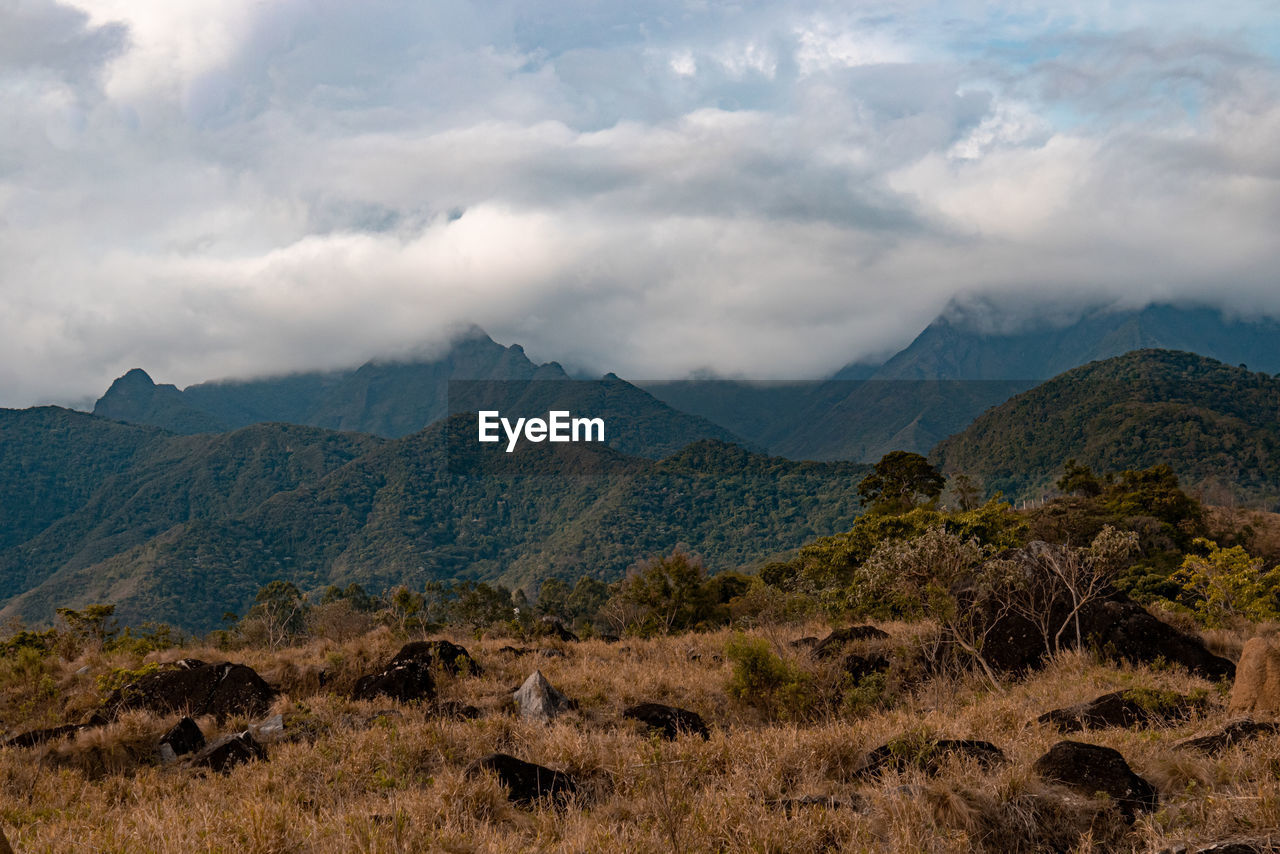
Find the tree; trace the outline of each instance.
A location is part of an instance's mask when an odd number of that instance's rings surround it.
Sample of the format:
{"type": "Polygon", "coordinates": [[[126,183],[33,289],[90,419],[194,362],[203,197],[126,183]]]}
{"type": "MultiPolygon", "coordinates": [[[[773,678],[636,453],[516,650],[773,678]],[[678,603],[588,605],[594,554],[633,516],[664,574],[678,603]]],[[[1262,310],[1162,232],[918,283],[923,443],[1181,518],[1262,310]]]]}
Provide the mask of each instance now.
{"type": "Polygon", "coordinates": [[[262,628],[269,648],[276,649],[304,629],[307,606],[306,599],[296,585],[289,581],[275,580],[260,589],[255,598],[255,603],[245,621],[262,628]]]}
{"type": "Polygon", "coordinates": [[[604,612],[619,632],[628,630],[646,635],[657,633],[667,634],[692,627],[709,614],[713,604],[704,585],[705,571],[701,564],[683,552],[676,552],[671,555],[651,562],[630,572],[623,580],[614,585],[604,612]]]}
{"type": "Polygon", "coordinates": [[[1181,585],[1185,599],[1189,600],[1201,622],[1210,627],[1228,626],[1242,618],[1258,623],[1280,621],[1280,566],[1265,571],[1263,561],[1250,555],[1243,547],[1222,548],[1215,542],[1198,537],[1193,544],[1199,549],[1207,551],[1206,555],[1187,555],[1172,579],[1181,585]]]}
{"type": "Polygon", "coordinates": [[[66,625],[69,632],[82,647],[92,646],[100,650],[117,632],[116,621],[113,617],[115,605],[109,604],[92,604],[79,611],[68,608],[58,608],[56,612],[66,625]]]}
{"type": "Polygon", "coordinates": [[[937,499],[946,483],[945,478],[921,455],[905,451],[892,451],[885,454],[858,486],[858,493],[865,507],[876,513],[899,514],[906,513],[922,503],[932,503],[937,499]]]}
{"type": "Polygon", "coordinates": [[[1065,494],[1073,494],[1085,497],[1095,497],[1101,494],[1103,490],[1103,484],[1096,476],[1090,467],[1078,463],[1073,457],[1064,463],[1062,477],[1056,481],[1057,488],[1065,494]]]}
{"type": "Polygon", "coordinates": [[[955,499],[961,511],[966,512],[973,510],[980,506],[981,490],[973,478],[966,474],[958,473],[951,478],[951,486],[955,494],[955,499]]]}

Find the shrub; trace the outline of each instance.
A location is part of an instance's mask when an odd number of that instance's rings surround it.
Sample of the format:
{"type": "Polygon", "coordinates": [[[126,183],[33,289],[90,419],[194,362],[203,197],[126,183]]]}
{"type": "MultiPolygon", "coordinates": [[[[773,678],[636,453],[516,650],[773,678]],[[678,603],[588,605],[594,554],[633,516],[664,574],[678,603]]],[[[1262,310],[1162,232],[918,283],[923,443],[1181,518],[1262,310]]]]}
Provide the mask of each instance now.
{"type": "Polygon", "coordinates": [[[734,666],[727,687],[730,697],[742,704],[755,709],[768,719],[800,720],[811,715],[817,706],[817,693],[811,675],[780,659],[765,639],[738,634],[729,641],[724,654],[734,666]]]}

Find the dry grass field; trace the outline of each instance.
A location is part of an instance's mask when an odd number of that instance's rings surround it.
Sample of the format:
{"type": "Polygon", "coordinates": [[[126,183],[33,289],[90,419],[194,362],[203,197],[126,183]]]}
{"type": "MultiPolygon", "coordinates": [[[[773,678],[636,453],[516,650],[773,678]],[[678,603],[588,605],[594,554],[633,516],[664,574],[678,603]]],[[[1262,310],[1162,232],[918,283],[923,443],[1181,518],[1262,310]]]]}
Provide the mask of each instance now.
{"type": "MultiPolygon", "coordinates": [[[[318,641],[282,650],[187,648],[150,654],[157,662],[186,657],[244,662],[281,687],[273,712],[284,713],[286,736],[267,745],[269,757],[220,774],[158,761],[155,741],[177,718],[132,711],[106,727],[33,748],[0,748],[0,822],[17,852],[300,852],[549,851],[782,852],[1148,851],[1280,830],[1280,736],[1266,736],[1209,757],[1174,746],[1179,740],[1226,723],[1225,689],[1176,670],[1106,666],[1080,654],[1065,655],[1038,674],[993,690],[975,679],[947,677],[902,679],[888,708],[827,706],[796,720],[770,720],[726,691],[734,666],[724,656],[735,635],[729,631],[617,642],[539,643],[540,651],[520,656],[500,651],[511,639],[456,637],[485,669],[481,676],[440,677],[440,698],[478,706],[480,718],[454,721],[417,706],[343,699],[356,678],[386,662],[404,641],[381,629],[347,642],[318,641]],[[1109,803],[1047,784],[1032,772],[1034,760],[1065,736],[1035,721],[1045,711],[1130,687],[1209,692],[1209,709],[1179,726],[1090,730],[1067,737],[1115,748],[1160,792],[1160,809],[1128,823],[1109,803]],[[987,739],[1003,750],[1009,762],[986,770],[970,758],[945,759],[936,775],[913,769],[862,779],[855,774],[870,750],[902,735],[987,739]],[[580,785],[567,803],[516,807],[493,775],[467,772],[474,759],[498,750],[572,774],[580,785]],[[661,741],[620,716],[626,705],[653,700],[697,711],[711,725],[711,737],[661,741]],[[535,668],[580,705],[548,724],[521,720],[509,695],[535,668]],[[811,796],[831,801],[788,807],[784,800],[811,796]]],[[[72,661],[15,655],[0,663],[4,721],[8,734],[77,719],[100,701],[97,676],[143,663],[129,656],[89,654],[72,661]]],[[[828,630],[811,624],[758,633],[820,686],[824,671],[788,641],[828,630]]],[[[889,623],[892,643],[908,649],[921,626],[889,623]]],[[[244,728],[250,720],[199,721],[207,737],[244,728]]],[[[1221,651],[1238,649],[1241,638],[1222,635],[1210,640],[1221,651]]]]}

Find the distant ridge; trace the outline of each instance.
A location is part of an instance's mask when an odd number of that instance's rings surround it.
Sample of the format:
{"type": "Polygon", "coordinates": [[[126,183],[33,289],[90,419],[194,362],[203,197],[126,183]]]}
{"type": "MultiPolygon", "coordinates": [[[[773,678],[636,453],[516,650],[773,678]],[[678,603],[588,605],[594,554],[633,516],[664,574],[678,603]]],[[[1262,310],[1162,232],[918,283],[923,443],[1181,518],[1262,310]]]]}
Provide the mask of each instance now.
{"type": "Polygon", "coordinates": [[[1010,497],[1033,497],[1048,491],[1069,457],[1102,472],[1168,464],[1189,486],[1218,486],[1242,496],[1273,505],[1280,497],[1280,379],[1190,353],[1164,350],[1142,350],[1072,369],[990,410],[961,432],[939,443],[931,457],[948,473],[962,472],[980,478],[988,494],[1000,490],[1010,497]]]}

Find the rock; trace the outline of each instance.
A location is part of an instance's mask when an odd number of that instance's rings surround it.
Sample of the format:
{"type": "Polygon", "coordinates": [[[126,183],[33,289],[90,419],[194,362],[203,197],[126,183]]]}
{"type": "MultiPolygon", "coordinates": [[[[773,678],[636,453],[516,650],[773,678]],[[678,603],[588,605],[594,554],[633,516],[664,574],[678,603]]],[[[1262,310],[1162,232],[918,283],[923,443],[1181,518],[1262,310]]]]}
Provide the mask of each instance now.
{"type": "Polygon", "coordinates": [[[1063,732],[1076,732],[1085,728],[1128,727],[1170,723],[1189,719],[1194,712],[1206,706],[1206,700],[1170,692],[1144,689],[1131,689],[1102,695],[1090,701],[1048,712],[1038,717],[1037,722],[1053,726],[1063,732]]]}
{"type": "MultiPolygon", "coordinates": [[[[1123,594],[1115,592],[1106,598],[1085,603],[1080,612],[1081,633],[1087,645],[1100,651],[1112,659],[1137,664],[1149,664],[1162,661],[1181,665],[1197,675],[1214,680],[1232,678],[1236,669],[1230,661],[1210,653],[1199,638],[1186,634],[1159,620],[1123,594]]],[[[1048,649],[1040,632],[1031,621],[1004,608],[1001,603],[983,598],[965,587],[952,591],[963,605],[993,622],[984,635],[983,654],[985,661],[995,670],[1010,673],[1023,672],[1040,667],[1048,656],[1048,649]]],[[[1069,611],[1065,602],[1059,602],[1054,620],[1055,625],[1067,620],[1069,611]]],[[[1072,625],[1063,634],[1063,648],[1075,647],[1076,634],[1072,625]]],[[[979,628],[985,627],[983,620],[979,620],[979,628]]]]}
{"type": "Polygon", "coordinates": [[[551,659],[564,659],[568,657],[562,650],[551,648],[537,650],[540,657],[551,659]]]}
{"type": "Polygon", "coordinates": [[[608,633],[599,633],[594,636],[594,638],[605,643],[616,643],[620,641],[620,637],[614,634],[608,633]]]}
{"type": "Polygon", "coordinates": [[[824,658],[833,656],[842,651],[844,646],[852,642],[870,640],[884,640],[890,637],[887,633],[875,627],[868,625],[858,625],[835,630],[812,647],[812,653],[815,657],[824,658]]]}
{"type": "Polygon", "coordinates": [[[1243,649],[1228,703],[1229,709],[1234,713],[1251,715],[1280,716],[1280,648],[1263,638],[1255,637],[1247,641],[1243,649]]]}
{"type": "Polygon", "coordinates": [[[191,717],[182,717],[160,740],[159,745],[162,755],[168,755],[165,750],[166,746],[174,758],[201,750],[206,746],[205,737],[196,722],[191,717]]]}
{"type": "Polygon", "coordinates": [[[788,646],[794,649],[803,649],[812,650],[819,642],[819,638],[812,636],[807,636],[789,642],[788,646]]]}
{"type": "Polygon", "coordinates": [[[1213,733],[1188,739],[1177,743],[1174,747],[1198,751],[1210,755],[1214,755],[1229,747],[1260,736],[1280,731],[1280,724],[1268,722],[1257,722],[1248,718],[1230,722],[1221,729],[1213,733]]]}
{"type": "Polygon", "coordinates": [[[966,756],[974,759],[986,769],[1007,762],[1002,751],[990,742],[978,740],[924,739],[911,736],[906,736],[891,741],[871,751],[862,765],[852,776],[858,778],[877,776],[887,770],[904,771],[914,767],[932,775],[940,771],[943,761],[950,756],[966,756]]]}
{"type": "Polygon", "coordinates": [[[440,716],[457,720],[470,720],[480,718],[482,714],[481,710],[474,706],[459,702],[447,701],[439,704],[436,711],[440,716]]]}
{"type": "Polygon", "coordinates": [[[517,657],[527,655],[533,652],[534,650],[522,647],[516,647],[508,645],[499,649],[498,652],[508,654],[517,657]]]}
{"type": "Polygon", "coordinates": [[[442,639],[431,641],[420,641],[407,644],[391,659],[390,666],[401,664],[420,663],[446,671],[456,676],[465,672],[468,675],[482,675],[483,670],[464,647],[442,639]]]}
{"type": "Polygon", "coordinates": [[[1237,839],[1210,843],[1184,844],[1163,850],[1159,854],[1280,854],[1280,841],[1274,841],[1270,839],[1237,839]]]}
{"type": "Polygon", "coordinates": [[[181,712],[193,717],[212,715],[220,721],[235,715],[260,716],[266,712],[274,695],[273,689],[252,669],[244,665],[228,663],[212,665],[192,659],[180,661],[176,667],[151,673],[113,692],[104,703],[103,710],[106,716],[113,719],[125,710],[144,709],[159,714],[181,712]]]}
{"type": "Polygon", "coordinates": [[[548,615],[539,619],[535,626],[535,634],[540,637],[552,637],[567,642],[579,642],[579,637],[565,627],[563,623],[556,617],[548,615]]]}
{"type": "Polygon", "coordinates": [[[513,694],[513,698],[517,705],[521,717],[527,720],[534,720],[548,722],[564,711],[576,708],[576,703],[552,686],[547,681],[540,670],[535,670],[513,694]]]}
{"type": "Polygon", "coordinates": [[[675,739],[682,732],[700,735],[704,740],[709,738],[709,730],[700,715],[688,710],[656,703],[641,703],[625,709],[622,714],[624,718],[638,721],[650,728],[661,732],[664,738],[675,739]]]}
{"type": "Polygon", "coordinates": [[[468,772],[493,771],[508,791],[508,796],[511,801],[524,804],[531,804],[543,798],[562,800],[576,791],[577,785],[569,775],[501,753],[494,753],[477,760],[471,767],[468,772]]]}
{"type": "Polygon", "coordinates": [[[205,767],[220,773],[225,773],[237,765],[256,760],[267,760],[266,750],[255,740],[249,731],[226,736],[210,744],[197,753],[191,761],[192,767],[205,767]]]}
{"type": "Polygon", "coordinates": [[[259,743],[268,743],[283,739],[285,735],[285,726],[283,714],[277,714],[251,725],[248,731],[259,743]]]}
{"type": "Polygon", "coordinates": [[[852,653],[846,656],[842,664],[842,670],[850,676],[855,683],[868,676],[888,672],[891,666],[890,662],[885,656],[877,654],[863,655],[856,653],[852,653]]]}
{"type": "Polygon", "coordinates": [[[381,697],[388,697],[399,702],[406,703],[435,700],[436,691],[429,661],[407,661],[402,663],[392,663],[379,672],[366,675],[357,680],[351,692],[351,700],[371,700],[381,697]]]}
{"type": "Polygon", "coordinates": [[[15,854],[2,828],[0,830],[0,854],[15,854]]]}
{"type": "Polygon", "coordinates": [[[8,739],[3,743],[3,747],[30,748],[57,739],[73,736],[86,727],[79,724],[70,724],[56,727],[39,729],[22,733],[8,739]]]}
{"type": "Polygon", "coordinates": [[[1115,801],[1126,816],[1131,817],[1137,811],[1154,812],[1158,807],[1158,794],[1152,785],[1133,771],[1119,752],[1107,747],[1072,741],[1060,741],[1034,763],[1033,771],[1047,781],[1063,785],[1087,796],[1094,796],[1100,792],[1115,801]]]}

